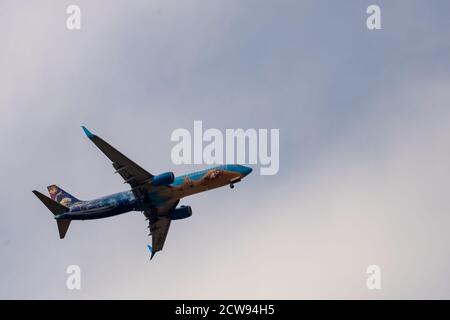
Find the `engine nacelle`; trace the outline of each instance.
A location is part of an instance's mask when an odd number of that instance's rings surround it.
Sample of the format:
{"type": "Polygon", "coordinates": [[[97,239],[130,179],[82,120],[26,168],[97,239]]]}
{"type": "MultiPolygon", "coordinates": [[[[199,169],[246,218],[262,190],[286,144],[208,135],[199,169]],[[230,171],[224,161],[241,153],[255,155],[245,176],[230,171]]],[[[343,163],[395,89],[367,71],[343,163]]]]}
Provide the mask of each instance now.
{"type": "Polygon", "coordinates": [[[167,173],[163,173],[154,177],[151,183],[154,186],[165,186],[169,185],[173,183],[175,178],[173,172],[165,172],[167,173]]]}
{"type": "Polygon", "coordinates": [[[192,210],[190,206],[182,206],[180,207],[175,209],[171,212],[170,217],[173,220],[178,220],[187,218],[191,216],[192,214],[192,210]]]}

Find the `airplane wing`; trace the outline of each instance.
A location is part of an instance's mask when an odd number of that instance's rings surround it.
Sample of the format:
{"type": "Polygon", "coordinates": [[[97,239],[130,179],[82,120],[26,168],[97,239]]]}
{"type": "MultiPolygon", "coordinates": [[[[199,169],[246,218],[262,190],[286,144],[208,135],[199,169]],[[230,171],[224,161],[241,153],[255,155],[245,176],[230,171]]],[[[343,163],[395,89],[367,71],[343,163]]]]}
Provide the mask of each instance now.
{"type": "Polygon", "coordinates": [[[86,127],[82,126],[85,133],[90,140],[112,161],[112,164],[116,171],[116,173],[119,173],[125,181],[123,182],[129,184],[133,189],[148,185],[147,184],[153,177],[153,175],[128,158],[101,138],[91,133],[86,127]]]}
{"type": "Polygon", "coordinates": [[[152,236],[152,246],[149,246],[151,253],[151,260],[157,252],[162,250],[169,230],[171,220],[169,216],[170,212],[179,204],[179,199],[174,201],[168,202],[160,206],[155,208],[155,210],[148,210],[144,211],[144,215],[146,216],[149,221],[149,226],[150,234],[148,234],[152,236]]]}

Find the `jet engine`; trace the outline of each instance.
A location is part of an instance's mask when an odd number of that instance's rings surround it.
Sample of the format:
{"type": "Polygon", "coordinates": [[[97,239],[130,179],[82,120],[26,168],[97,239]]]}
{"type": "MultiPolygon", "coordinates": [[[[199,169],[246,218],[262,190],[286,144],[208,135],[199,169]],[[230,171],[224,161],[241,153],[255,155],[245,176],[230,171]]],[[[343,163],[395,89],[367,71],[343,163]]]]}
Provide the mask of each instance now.
{"type": "Polygon", "coordinates": [[[187,218],[191,216],[192,214],[192,210],[190,206],[182,206],[180,207],[175,209],[171,212],[170,217],[173,220],[178,220],[187,218]]]}
{"type": "Polygon", "coordinates": [[[174,182],[175,177],[174,176],[173,172],[165,172],[167,173],[163,173],[154,177],[151,183],[154,186],[167,186],[174,182]]]}

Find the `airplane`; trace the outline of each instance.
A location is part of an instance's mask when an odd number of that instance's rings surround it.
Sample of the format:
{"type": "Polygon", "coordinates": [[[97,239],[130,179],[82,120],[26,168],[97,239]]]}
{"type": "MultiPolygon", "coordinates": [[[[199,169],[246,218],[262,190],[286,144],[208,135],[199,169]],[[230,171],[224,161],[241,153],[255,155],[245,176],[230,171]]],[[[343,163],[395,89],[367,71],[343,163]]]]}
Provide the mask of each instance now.
{"type": "Polygon", "coordinates": [[[110,160],[115,170],[132,189],[92,200],[84,201],[78,199],[56,185],[47,186],[50,198],[36,190],[32,191],[54,215],[61,240],[65,236],[72,220],[86,220],[106,218],[132,211],[142,211],[149,223],[149,228],[152,239],[152,245],[147,245],[151,253],[150,261],[157,252],[162,250],[172,221],[188,218],[193,214],[190,206],[183,205],[177,208],[181,198],[227,185],[232,187],[253,171],[250,167],[234,164],[222,165],[196,172],[176,177],[173,172],[167,172],[157,175],[153,175],[131,160],[101,138],[91,133],[86,127],[82,126],[84,133],[110,160]]]}

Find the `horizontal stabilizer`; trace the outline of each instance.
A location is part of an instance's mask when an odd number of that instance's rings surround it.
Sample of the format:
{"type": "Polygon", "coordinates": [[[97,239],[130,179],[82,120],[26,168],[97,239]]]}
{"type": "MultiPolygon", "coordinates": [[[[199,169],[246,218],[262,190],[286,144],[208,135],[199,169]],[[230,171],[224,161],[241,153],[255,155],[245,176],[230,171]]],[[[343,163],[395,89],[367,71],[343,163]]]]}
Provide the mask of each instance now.
{"type": "Polygon", "coordinates": [[[60,239],[62,239],[64,238],[67,231],[69,227],[71,220],[57,220],[57,224],[60,237],[60,239]]]}
{"type": "Polygon", "coordinates": [[[39,192],[35,190],[32,191],[42,202],[54,215],[58,215],[69,211],[69,208],[51,199],[39,192]]]}

